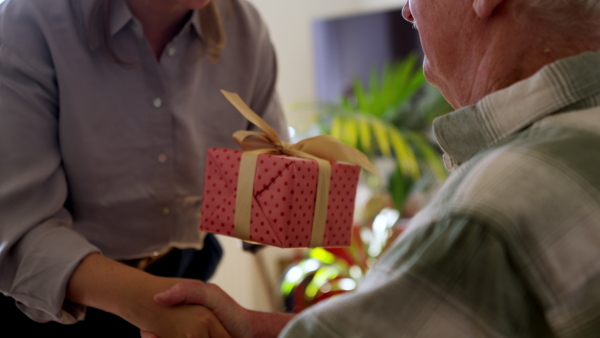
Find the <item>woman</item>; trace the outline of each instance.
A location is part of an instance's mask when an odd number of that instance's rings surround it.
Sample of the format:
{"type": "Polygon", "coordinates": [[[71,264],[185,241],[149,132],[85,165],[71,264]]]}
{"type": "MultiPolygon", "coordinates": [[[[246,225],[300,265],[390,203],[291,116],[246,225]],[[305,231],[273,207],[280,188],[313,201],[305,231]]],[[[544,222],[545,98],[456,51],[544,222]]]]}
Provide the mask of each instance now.
{"type": "MultiPolygon", "coordinates": [[[[276,66],[274,52],[265,27],[255,9],[244,0],[221,1],[197,0],[6,0],[0,8],[0,156],[0,289],[7,297],[2,297],[2,312],[6,323],[17,325],[22,336],[35,336],[38,331],[63,337],[118,336],[138,336],[138,328],[166,337],[176,329],[185,329],[185,317],[211,315],[199,307],[164,308],[153,303],[152,296],[178,282],[177,276],[207,279],[213,272],[220,250],[213,237],[198,232],[205,152],[210,147],[234,147],[231,133],[251,126],[219,93],[219,88],[236,92],[285,136],[285,124],[275,90],[276,66]],[[117,316],[106,321],[104,311],[115,314],[134,325],[116,326],[117,316]],[[83,320],[87,306],[103,311],[88,310],[86,320],[74,325],[34,323],[51,321],[70,324],[83,320]]],[[[223,333],[222,326],[213,329],[223,333]]]]}

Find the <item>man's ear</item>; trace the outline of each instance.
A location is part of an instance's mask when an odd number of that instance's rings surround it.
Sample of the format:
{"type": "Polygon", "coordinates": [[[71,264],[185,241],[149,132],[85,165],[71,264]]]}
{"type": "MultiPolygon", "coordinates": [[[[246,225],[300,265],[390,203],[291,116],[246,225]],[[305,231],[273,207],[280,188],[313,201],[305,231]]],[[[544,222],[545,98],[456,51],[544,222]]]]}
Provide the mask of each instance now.
{"type": "Polygon", "coordinates": [[[473,8],[479,18],[484,19],[488,18],[491,15],[495,8],[505,0],[473,0],[473,8]]]}

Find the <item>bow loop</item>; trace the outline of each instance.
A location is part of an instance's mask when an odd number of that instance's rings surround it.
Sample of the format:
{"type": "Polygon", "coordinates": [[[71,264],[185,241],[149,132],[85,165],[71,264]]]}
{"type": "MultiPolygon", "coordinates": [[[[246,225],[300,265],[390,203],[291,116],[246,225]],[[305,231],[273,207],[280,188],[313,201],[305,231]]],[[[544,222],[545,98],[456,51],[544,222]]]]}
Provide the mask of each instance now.
{"type": "Polygon", "coordinates": [[[337,139],[328,135],[322,135],[302,140],[295,144],[286,143],[282,141],[276,131],[270,126],[259,116],[249,108],[243,100],[237,94],[221,90],[224,96],[237,108],[239,112],[255,125],[264,132],[250,131],[239,131],[235,132],[233,138],[244,150],[271,149],[273,153],[286,154],[290,155],[315,159],[317,158],[332,161],[350,162],[358,165],[374,174],[379,176],[373,166],[368,159],[363,153],[352,147],[342,143],[337,139]]]}
{"type": "Polygon", "coordinates": [[[233,138],[243,150],[270,149],[277,149],[277,146],[263,133],[255,131],[239,130],[241,131],[237,131],[233,134],[233,138]]]}
{"type": "MultiPolygon", "coordinates": [[[[263,133],[252,134],[252,135],[257,136],[257,134],[261,134],[260,138],[274,145],[274,147],[281,146],[282,142],[277,132],[259,116],[247,106],[247,105],[237,94],[221,90],[223,94],[234,107],[249,121],[259,128],[263,133]]],[[[243,147],[244,139],[251,134],[245,134],[241,140],[234,137],[235,140],[243,147]]],[[[237,131],[234,135],[239,133],[237,131]]]]}
{"type": "Polygon", "coordinates": [[[368,159],[363,153],[352,147],[342,143],[337,139],[328,135],[322,135],[314,137],[308,138],[290,146],[292,149],[313,155],[313,156],[331,161],[337,161],[354,163],[374,174],[379,176],[379,175],[368,159]]]}

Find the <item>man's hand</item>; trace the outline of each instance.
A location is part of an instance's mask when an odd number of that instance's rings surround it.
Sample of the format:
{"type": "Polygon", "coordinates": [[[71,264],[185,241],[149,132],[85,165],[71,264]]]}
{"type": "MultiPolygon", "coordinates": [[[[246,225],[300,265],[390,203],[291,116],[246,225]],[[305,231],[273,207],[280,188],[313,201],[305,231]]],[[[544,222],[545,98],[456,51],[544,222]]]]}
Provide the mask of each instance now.
{"type": "Polygon", "coordinates": [[[172,306],[182,304],[197,304],[201,305],[214,313],[214,314],[232,336],[237,338],[248,337],[252,337],[251,329],[251,325],[249,321],[249,311],[243,308],[221,289],[216,285],[208,283],[203,283],[199,282],[187,282],[176,284],[167,291],[157,294],[154,298],[156,302],[164,306],[172,306]]]}
{"type": "MultiPolygon", "coordinates": [[[[166,291],[158,294],[154,297],[155,301],[164,306],[180,306],[180,304],[196,304],[201,305],[212,311],[231,336],[235,338],[258,337],[276,337],[286,324],[294,315],[290,314],[257,312],[248,310],[242,307],[219,287],[213,284],[198,282],[185,282],[174,285],[166,291]]],[[[142,335],[142,338],[155,338],[155,336],[146,336],[142,335]]]]}
{"type": "Polygon", "coordinates": [[[231,336],[212,312],[203,306],[195,305],[181,305],[170,307],[156,313],[161,317],[152,325],[145,328],[152,331],[139,330],[142,338],[178,338],[182,337],[189,338],[230,338],[231,336]]]}

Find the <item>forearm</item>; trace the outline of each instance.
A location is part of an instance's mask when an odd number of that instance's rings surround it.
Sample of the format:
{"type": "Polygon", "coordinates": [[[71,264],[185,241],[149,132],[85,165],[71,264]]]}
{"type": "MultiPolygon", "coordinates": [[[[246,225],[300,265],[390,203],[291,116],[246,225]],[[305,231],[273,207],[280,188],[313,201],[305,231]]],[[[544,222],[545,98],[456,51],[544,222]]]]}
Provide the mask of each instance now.
{"type": "Polygon", "coordinates": [[[168,288],[181,280],[157,277],[107,258],[98,254],[91,254],[84,259],[75,270],[71,277],[67,287],[66,297],[69,301],[103,310],[117,315],[139,327],[144,328],[153,321],[155,316],[159,315],[161,309],[153,300],[153,295],[168,288]]]}
{"type": "Polygon", "coordinates": [[[264,338],[277,337],[290,320],[291,321],[296,316],[295,314],[281,313],[273,313],[254,311],[248,311],[248,317],[252,327],[252,337],[259,338],[264,338]]]}

